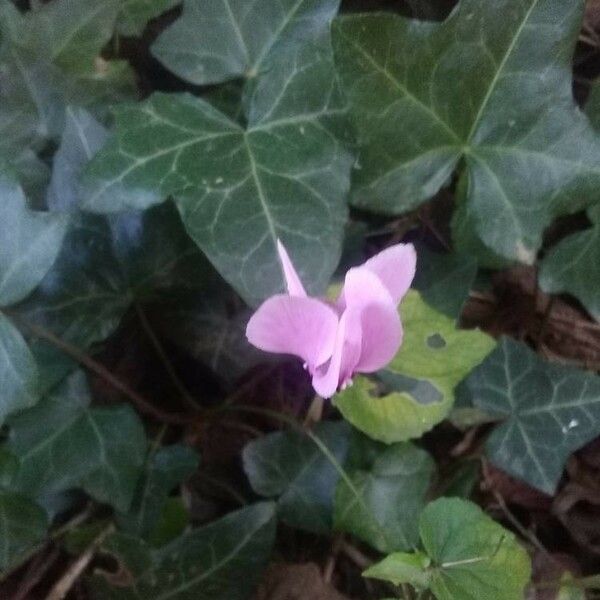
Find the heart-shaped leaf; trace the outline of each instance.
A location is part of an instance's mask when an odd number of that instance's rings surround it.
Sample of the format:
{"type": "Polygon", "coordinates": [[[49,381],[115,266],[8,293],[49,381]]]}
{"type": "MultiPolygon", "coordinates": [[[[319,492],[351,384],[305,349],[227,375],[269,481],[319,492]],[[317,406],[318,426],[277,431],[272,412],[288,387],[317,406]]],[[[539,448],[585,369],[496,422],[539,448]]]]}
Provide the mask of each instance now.
{"type": "Polygon", "coordinates": [[[418,589],[430,589],[438,600],[467,600],[473,598],[484,598],[488,600],[521,600],[531,573],[531,564],[526,551],[517,543],[515,536],[482,512],[479,507],[470,502],[457,499],[443,498],[428,505],[421,515],[419,526],[421,540],[425,553],[417,552],[410,554],[397,553],[391,555],[365,572],[365,576],[390,581],[395,584],[410,583],[418,589]]]}

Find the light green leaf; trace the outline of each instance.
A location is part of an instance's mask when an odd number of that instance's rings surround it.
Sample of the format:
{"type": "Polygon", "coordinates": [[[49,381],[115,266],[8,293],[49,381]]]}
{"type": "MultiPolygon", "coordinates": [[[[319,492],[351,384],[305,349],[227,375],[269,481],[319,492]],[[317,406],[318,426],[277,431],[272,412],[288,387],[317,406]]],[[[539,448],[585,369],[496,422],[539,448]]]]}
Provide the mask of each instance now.
{"type": "Polygon", "coordinates": [[[510,474],[549,494],[554,493],[569,455],[600,434],[600,377],[574,369],[552,364],[540,358],[524,344],[504,338],[497,348],[469,377],[464,384],[477,407],[504,422],[493,431],[487,442],[487,451],[493,463],[510,474]]]}
{"type": "Polygon", "coordinates": [[[16,411],[27,408],[35,404],[39,395],[38,382],[38,370],[33,356],[21,334],[0,311],[0,424],[2,424],[7,416],[16,411]]]}
{"type": "Polygon", "coordinates": [[[89,408],[89,394],[83,374],[79,372],[70,378],[54,393],[41,401],[34,407],[18,415],[11,420],[7,447],[19,460],[20,466],[13,485],[16,489],[30,496],[35,496],[80,487],[98,501],[107,503],[122,511],[129,509],[138,479],[142,472],[146,448],[146,441],[143,426],[133,410],[127,406],[104,408],[89,408]]]}
{"type": "Polygon", "coordinates": [[[347,189],[351,159],[333,134],[347,135],[342,119],[343,108],[332,67],[329,48],[325,40],[299,49],[292,55],[282,54],[264,77],[258,79],[252,93],[246,99],[248,127],[244,129],[204,101],[187,94],[169,95],[157,93],[144,103],[118,108],[116,114],[116,134],[90,165],[87,174],[89,192],[85,200],[85,209],[101,212],[148,207],[173,195],[188,232],[221,274],[249,303],[255,303],[284,288],[276,248],[277,237],[283,240],[309,289],[315,293],[323,290],[339,258],[346,210],[344,200],[347,189]]]}
{"type": "Polygon", "coordinates": [[[170,9],[180,4],[181,0],[122,0],[122,6],[117,21],[117,32],[124,36],[140,36],[143,32],[148,22],[170,9]]]}
{"type": "Polygon", "coordinates": [[[448,416],[454,400],[454,388],[466,375],[490,353],[495,344],[492,338],[477,330],[458,330],[454,321],[427,305],[417,292],[411,291],[406,296],[400,307],[404,330],[404,342],[397,355],[386,369],[377,375],[381,386],[364,378],[358,378],[353,385],[334,397],[334,403],[348,421],[374,439],[389,443],[417,438],[448,416]]]}
{"type": "Polygon", "coordinates": [[[153,54],[169,69],[182,78],[192,83],[202,85],[218,83],[241,76],[254,77],[262,71],[266,62],[283,50],[287,52],[294,43],[312,37],[318,37],[321,32],[326,31],[339,6],[339,0],[257,0],[251,3],[244,0],[185,0],[182,16],[161,34],[152,48],[153,54]]]}
{"type": "Polygon", "coordinates": [[[334,528],[354,535],[384,553],[413,549],[418,543],[418,518],[425,504],[425,497],[432,480],[435,465],[428,453],[410,444],[404,443],[385,448],[377,448],[370,452],[362,448],[356,464],[346,467],[354,489],[350,488],[347,482],[340,480],[337,486],[334,511],[334,528]],[[356,493],[363,499],[361,503],[356,493]]]}
{"type": "Polygon", "coordinates": [[[501,0],[493,2],[463,0],[443,24],[413,21],[391,14],[348,15],[335,20],[333,30],[334,50],[358,135],[360,153],[352,201],[356,206],[393,214],[405,213],[434,195],[461,165],[472,227],[487,246],[503,257],[531,264],[540,246],[543,232],[555,216],[580,210],[600,197],[600,140],[572,99],[571,61],[581,23],[584,0],[501,0]]]}
{"type": "Polygon", "coordinates": [[[149,457],[145,472],[138,485],[132,506],[128,512],[119,516],[119,525],[126,532],[145,538],[154,532],[167,502],[169,493],[193,473],[198,465],[198,456],[189,448],[179,445],[174,445],[159,449],[156,453],[149,457]]]}
{"type": "Polygon", "coordinates": [[[29,210],[23,193],[19,186],[5,176],[0,175],[0,307],[12,304],[26,297],[41,281],[53,264],[59,252],[67,227],[67,219],[63,216],[29,210]]]}
{"type": "Polygon", "coordinates": [[[467,501],[457,499],[443,498],[428,505],[422,513],[419,526],[420,534],[425,553],[417,551],[411,555],[399,553],[391,555],[365,572],[365,576],[390,581],[395,584],[409,583],[419,588],[429,588],[438,600],[470,600],[474,598],[489,600],[522,600],[531,572],[530,560],[526,552],[517,542],[514,535],[483,513],[479,507],[467,501]]]}
{"type": "MultiPolygon", "coordinates": [[[[290,526],[317,533],[327,533],[331,530],[334,496],[339,473],[329,459],[309,437],[297,431],[292,430],[270,434],[246,445],[243,452],[244,469],[255,492],[265,497],[278,498],[277,504],[279,517],[290,526]]],[[[350,429],[345,423],[322,422],[314,428],[314,433],[324,443],[339,464],[343,464],[348,449],[350,429]]]]}
{"type": "Polygon", "coordinates": [[[131,575],[132,581],[129,586],[113,585],[99,574],[93,577],[91,584],[92,597],[101,600],[137,600],[142,597],[157,600],[175,599],[180,600],[247,600],[252,594],[260,576],[269,559],[274,539],[276,524],[274,506],[269,503],[261,503],[238,511],[199,529],[193,530],[158,550],[153,550],[140,539],[122,534],[115,534],[106,540],[104,550],[114,555],[131,575]]]}
{"type": "Polygon", "coordinates": [[[17,563],[21,556],[43,540],[49,525],[46,513],[37,505],[28,498],[19,494],[6,491],[0,491],[0,571],[8,570],[12,565],[17,563]]]}
{"type": "Polygon", "coordinates": [[[431,579],[431,573],[428,571],[431,561],[425,554],[416,551],[412,553],[395,552],[391,554],[365,571],[362,576],[390,582],[394,585],[398,586],[404,583],[408,583],[420,591],[429,587],[431,579]]]}

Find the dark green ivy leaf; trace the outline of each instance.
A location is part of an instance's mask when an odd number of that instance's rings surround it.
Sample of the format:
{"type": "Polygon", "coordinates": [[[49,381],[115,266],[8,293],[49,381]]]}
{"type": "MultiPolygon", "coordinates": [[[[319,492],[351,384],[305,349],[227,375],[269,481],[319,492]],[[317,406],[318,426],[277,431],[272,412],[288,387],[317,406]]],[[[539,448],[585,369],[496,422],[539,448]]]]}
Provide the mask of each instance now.
{"type": "Polygon", "coordinates": [[[29,210],[25,197],[21,189],[16,183],[5,176],[0,175],[0,306],[7,306],[25,298],[40,282],[52,266],[58,256],[67,227],[67,220],[64,216],[29,210]]]}
{"type": "Polygon", "coordinates": [[[396,215],[406,212],[433,196],[463,162],[464,217],[483,242],[494,252],[509,259],[533,263],[544,231],[556,215],[575,212],[600,197],[600,140],[573,100],[571,85],[571,59],[580,28],[584,1],[540,0],[463,0],[443,24],[412,21],[390,14],[345,16],[334,22],[333,35],[336,58],[357,130],[360,153],[352,202],[357,206],[396,215]]]}
{"type": "Polygon", "coordinates": [[[148,457],[145,473],[138,485],[132,506],[128,512],[119,516],[119,525],[126,532],[145,538],[152,534],[156,528],[162,513],[166,506],[169,494],[176,486],[180,484],[195,471],[198,465],[198,457],[194,451],[187,447],[179,445],[174,445],[160,449],[148,457]]]}
{"type": "Polygon", "coordinates": [[[23,161],[23,154],[38,150],[47,138],[58,136],[63,128],[66,106],[70,101],[88,107],[99,115],[106,115],[107,104],[125,98],[132,98],[135,94],[134,81],[130,67],[124,61],[105,61],[99,54],[111,37],[121,0],[56,0],[46,3],[35,3],[31,10],[21,14],[12,3],[4,0],[0,5],[0,66],[3,76],[3,85],[0,91],[0,129],[3,133],[0,154],[11,163],[23,161]]]}
{"type": "Polygon", "coordinates": [[[261,503],[242,509],[208,525],[185,534],[162,548],[154,550],[138,538],[121,534],[114,534],[106,540],[103,549],[117,558],[132,577],[130,586],[114,585],[100,575],[94,576],[90,585],[93,596],[99,600],[136,600],[143,597],[154,600],[176,599],[181,600],[246,600],[250,597],[269,558],[274,540],[276,524],[274,506],[269,503],[261,503]]]}
{"type": "MultiPolygon", "coordinates": [[[[255,492],[265,497],[278,499],[278,516],[290,526],[317,533],[327,533],[331,530],[335,488],[340,475],[331,461],[311,439],[301,432],[292,430],[270,434],[246,445],[243,454],[244,469],[255,492]]],[[[323,422],[314,427],[314,432],[328,449],[339,465],[343,464],[348,448],[351,430],[346,423],[323,422]]]]}
{"type": "Polygon", "coordinates": [[[569,455],[600,434],[600,378],[578,370],[550,363],[540,358],[524,344],[504,338],[497,348],[464,382],[475,406],[492,416],[505,421],[494,429],[487,442],[487,451],[493,463],[510,474],[549,494],[554,493],[569,455]]]}
{"type": "Polygon", "coordinates": [[[317,36],[327,29],[339,6],[339,0],[258,0],[251,2],[244,0],[185,0],[182,16],[159,36],[152,49],[154,55],[169,69],[185,80],[200,85],[212,84],[243,76],[251,78],[262,72],[271,57],[283,51],[287,52],[294,43],[317,36]]]}
{"type": "Polygon", "coordinates": [[[418,256],[417,271],[413,285],[421,294],[426,303],[440,312],[453,319],[457,319],[468,296],[477,274],[477,262],[473,257],[455,253],[444,254],[433,252],[423,246],[418,248],[418,256]]]}
{"type": "Polygon", "coordinates": [[[7,416],[16,411],[30,407],[36,402],[39,394],[38,381],[38,369],[33,355],[20,333],[0,311],[0,424],[2,424],[7,416]]]}
{"type": "Polygon", "coordinates": [[[546,293],[569,293],[576,297],[596,320],[600,320],[600,206],[595,206],[587,211],[593,226],[586,230],[570,235],[550,250],[544,259],[540,268],[539,281],[540,286],[546,293]]]}
{"type": "Polygon", "coordinates": [[[0,491],[0,571],[5,571],[18,561],[21,556],[43,540],[49,525],[46,513],[37,505],[28,498],[19,494],[7,491],[0,491]]]}
{"type": "MultiPolygon", "coordinates": [[[[71,213],[71,223],[58,259],[35,293],[18,308],[19,314],[28,321],[44,328],[77,347],[85,349],[112,333],[131,303],[153,300],[179,283],[196,289],[203,285],[207,268],[206,262],[184,231],[174,207],[166,205],[143,213],[131,212],[108,218],[81,214],[76,211],[81,198],[79,178],[81,170],[106,139],[106,130],[83,109],[69,108],[62,142],[54,160],[52,178],[47,200],[51,210],[71,213]]],[[[42,369],[42,379],[48,386],[59,378],[72,363],[44,342],[34,341],[32,346],[42,369]]]]}
{"type": "MultiPolygon", "coordinates": [[[[592,225],[589,229],[568,236],[551,249],[542,262],[539,277],[539,285],[546,293],[568,293],[576,297],[596,320],[600,320],[600,209],[597,205],[588,209],[587,213],[592,225]]],[[[585,109],[595,128],[600,131],[600,86],[597,82],[593,87],[585,109]]]]}
{"type": "Polygon", "coordinates": [[[146,208],[173,195],[187,231],[226,280],[250,303],[256,303],[284,287],[276,249],[276,238],[283,239],[310,291],[322,292],[339,258],[346,211],[345,203],[351,158],[336,137],[347,138],[342,100],[333,70],[327,37],[277,56],[266,75],[257,79],[244,101],[248,127],[243,128],[203,100],[187,94],[169,95],[157,93],[143,103],[116,109],[116,134],[90,164],[87,174],[88,191],[84,208],[98,212],[146,208]]]}
{"type": "Polygon", "coordinates": [[[351,533],[383,553],[413,549],[418,543],[418,518],[425,504],[425,497],[431,483],[435,467],[433,460],[426,452],[408,443],[395,444],[388,447],[366,440],[355,450],[356,460],[347,465],[351,486],[344,480],[339,481],[335,495],[334,529],[351,533]]]}
{"type": "Polygon", "coordinates": [[[124,36],[140,36],[143,32],[148,22],[170,9],[180,4],[181,0],[122,0],[122,6],[117,21],[117,29],[118,33],[124,36]]]}
{"type": "Polygon", "coordinates": [[[19,461],[19,469],[14,479],[14,489],[33,497],[49,493],[80,487],[97,500],[111,505],[124,512],[129,509],[138,479],[142,472],[146,448],[146,440],[143,426],[134,411],[128,406],[89,408],[90,399],[84,375],[78,371],[52,394],[42,400],[34,407],[11,419],[7,447],[19,461]]]}

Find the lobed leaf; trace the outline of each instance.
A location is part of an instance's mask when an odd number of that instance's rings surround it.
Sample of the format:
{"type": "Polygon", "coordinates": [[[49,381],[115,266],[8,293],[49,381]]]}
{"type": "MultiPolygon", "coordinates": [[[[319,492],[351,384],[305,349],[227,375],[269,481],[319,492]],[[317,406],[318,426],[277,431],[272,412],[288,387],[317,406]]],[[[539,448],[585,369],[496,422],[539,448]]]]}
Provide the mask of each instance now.
{"type": "Polygon", "coordinates": [[[597,376],[574,369],[552,364],[540,358],[523,344],[504,337],[496,349],[468,378],[464,384],[475,406],[503,422],[493,430],[486,444],[487,451],[493,463],[510,474],[549,494],[554,493],[569,455],[596,437],[599,433],[600,409],[600,380],[597,376]]]}
{"type": "Polygon", "coordinates": [[[276,250],[277,238],[283,239],[311,291],[323,290],[339,258],[346,208],[344,204],[351,159],[336,136],[346,137],[343,121],[344,108],[332,65],[328,40],[324,38],[279,55],[263,78],[258,78],[252,91],[248,91],[244,107],[249,126],[244,128],[199,98],[186,94],[171,95],[156,93],[142,104],[119,107],[116,112],[116,133],[87,169],[88,192],[83,206],[88,210],[106,212],[147,208],[173,195],[187,231],[226,280],[250,303],[256,303],[284,287],[276,250]]]}
{"type": "Polygon", "coordinates": [[[461,176],[458,221],[462,237],[465,229],[475,232],[488,249],[503,257],[531,264],[541,244],[543,231],[557,215],[575,212],[597,200],[600,180],[600,140],[574,102],[571,87],[571,61],[582,18],[584,0],[564,3],[560,0],[504,0],[493,2],[462,0],[443,24],[413,21],[389,14],[348,15],[338,18],[332,27],[335,55],[357,131],[360,153],[352,200],[356,206],[390,214],[403,214],[433,196],[458,168],[461,176]]]}
{"type": "Polygon", "coordinates": [[[108,580],[97,574],[91,582],[92,597],[104,600],[133,600],[145,597],[160,600],[175,598],[179,600],[213,600],[220,597],[229,600],[245,600],[250,597],[269,558],[275,535],[275,517],[274,506],[269,503],[260,503],[229,514],[223,518],[201,528],[188,532],[163,548],[154,550],[138,538],[116,533],[106,540],[103,549],[114,555],[123,565],[132,578],[129,586],[114,585],[108,580]]]}
{"type": "Polygon", "coordinates": [[[13,480],[13,488],[31,497],[64,491],[73,488],[82,488],[96,500],[109,504],[122,511],[129,509],[143,465],[146,448],[146,440],[143,426],[134,411],[128,406],[91,408],[89,394],[83,373],[78,372],[69,378],[56,392],[40,401],[35,407],[22,412],[11,420],[7,448],[19,461],[19,468],[13,480]]]}

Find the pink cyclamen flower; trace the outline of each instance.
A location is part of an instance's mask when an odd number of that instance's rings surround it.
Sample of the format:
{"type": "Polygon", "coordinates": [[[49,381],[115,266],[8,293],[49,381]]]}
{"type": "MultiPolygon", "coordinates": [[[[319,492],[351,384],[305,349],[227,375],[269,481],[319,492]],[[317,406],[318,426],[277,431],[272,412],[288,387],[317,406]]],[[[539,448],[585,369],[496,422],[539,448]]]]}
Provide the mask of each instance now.
{"type": "Polygon", "coordinates": [[[344,286],[337,301],[332,302],[308,296],[283,244],[278,241],[278,250],[288,294],[278,294],[267,299],[256,311],[247,325],[246,334],[251,344],[267,352],[289,354],[300,357],[311,375],[314,390],[325,399],[333,396],[337,390],[350,384],[353,373],[367,373],[377,371],[390,362],[401,345],[403,332],[397,306],[409,288],[415,274],[416,254],[413,244],[397,244],[384,250],[358,267],[352,268],[346,273],[344,286]]]}

